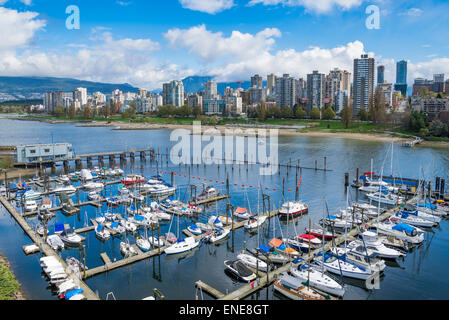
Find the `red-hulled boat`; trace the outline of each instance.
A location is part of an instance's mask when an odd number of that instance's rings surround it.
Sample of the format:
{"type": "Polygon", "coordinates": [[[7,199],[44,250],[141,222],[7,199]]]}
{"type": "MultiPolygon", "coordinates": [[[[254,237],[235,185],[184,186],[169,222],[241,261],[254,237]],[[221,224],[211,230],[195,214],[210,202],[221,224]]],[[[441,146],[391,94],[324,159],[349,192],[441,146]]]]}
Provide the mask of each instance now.
{"type": "Polygon", "coordinates": [[[141,183],[145,183],[146,182],[146,178],[140,175],[127,175],[123,180],[122,178],[121,183],[128,186],[129,185],[137,184],[141,183]]]}

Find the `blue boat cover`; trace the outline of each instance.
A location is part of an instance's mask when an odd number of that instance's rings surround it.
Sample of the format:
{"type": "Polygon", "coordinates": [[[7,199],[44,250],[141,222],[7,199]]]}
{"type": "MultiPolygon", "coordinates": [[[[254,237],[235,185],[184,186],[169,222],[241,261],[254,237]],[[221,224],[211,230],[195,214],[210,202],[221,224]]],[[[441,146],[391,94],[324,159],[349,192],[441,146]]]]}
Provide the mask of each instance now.
{"type": "Polygon", "coordinates": [[[399,231],[404,231],[410,234],[411,234],[414,229],[415,231],[415,228],[405,223],[402,223],[398,224],[391,229],[399,231]]]}
{"type": "Polygon", "coordinates": [[[260,250],[268,253],[269,251],[270,253],[270,247],[262,245],[260,245],[259,248],[260,250]]]}
{"type": "Polygon", "coordinates": [[[430,209],[433,210],[437,209],[437,206],[430,203],[426,202],[425,206],[424,204],[417,204],[417,207],[425,207],[430,209]]]}
{"type": "Polygon", "coordinates": [[[98,224],[96,231],[101,232],[104,228],[101,224],[98,224]]]}
{"type": "Polygon", "coordinates": [[[331,220],[334,220],[338,218],[336,216],[328,215],[327,218],[331,220]]]}
{"type": "Polygon", "coordinates": [[[189,228],[193,230],[197,230],[198,228],[199,227],[195,224],[191,224],[190,226],[189,224],[189,228]]]}
{"type": "Polygon", "coordinates": [[[118,226],[118,222],[114,222],[111,224],[111,228],[117,228],[118,226]]]}
{"type": "Polygon", "coordinates": [[[75,290],[68,291],[65,295],[65,299],[67,300],[76,295],[79,294],[83,293],[83,289],[73,289],[75,290]]]}
{"type": "Polygon", "coordinates": [[[134,220],[139,221],[143,221],[146,219],[142,216],[136,215],[134,216],[134,220]]]}
{"type": "Polygon", "coordinates": [[[279,250],[284,251],[286,250],[286,247],[284,243],[282,243],[278,248],[279,250]]]}
{"type": "Polygon", "coordinates": [[[64,231],[65,228],[63,223],[56,223],[55,226],[55,234],[56,232],[60,232],[64,231]]]}

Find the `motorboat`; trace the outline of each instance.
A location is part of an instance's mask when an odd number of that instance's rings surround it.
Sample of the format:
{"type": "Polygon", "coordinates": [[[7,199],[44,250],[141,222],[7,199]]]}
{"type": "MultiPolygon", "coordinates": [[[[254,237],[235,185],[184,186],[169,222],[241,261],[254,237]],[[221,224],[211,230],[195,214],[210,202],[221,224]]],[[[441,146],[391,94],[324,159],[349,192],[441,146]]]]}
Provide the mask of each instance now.
{"type": "Polygon", "coordinates": [[[198,246],[200,242],[196,241],[194,237],[188,237],[184,239],[178,239],[178,241],[169,247],[164,250],[164,251],[167,255],[171,254],[175,254],[185,252],[193,249],[197,247],[199,247],[198,246]]]}
{"type": "Polygon", "coordinates": [[[146,182],[146,178],[140,175],[129,175],[127,176],[121,180],[121,183],[126,186],[137,184],[143,184],[146,182]]]}
{"type": "Polygon", "coordinates": [[[101,198],[100,194],[95,191],[92,191],[88,193],[87,197],[89,201],[96,201],[101,199],[101,198]]]}
{"type": "Polygon", "coordinates": [[[373,201],[378,202],[389,205],[398,205],[402,203],[403,201],[403,197],[386,192],[379,192],[375,193],[370,193],[366,195],[369,199],[373,201]]]}
{"type": "Polygon", "coordinates": [[[200,235],[202,234],[202,230],[195,224],[190,224],[187,228],[188,231],[195,235],[200,235]]]}
{"type": "Polygon", "coordinates": [[[58,235],[54,234],[47,237],[47,244],[51,246],[54,250],[60,250],[64,249],[64,244],[61,239],[58,235]]]}
{"type": "Polygon", "coordinates": [[[147,189],[148,194],[152,197],[160,197],[169,196],[175,193],[177,188],[168,184],[156,184],[147,189]]]}
{"type": "Polygon", "coordinates": [[[70,228],[66,229],[60,234],[60,236],[61,240],[68,245],[73,246],[79,246],[83,239],[77,234],[76,234],[74,230],[70,228]]]}
{"type": "Polygon", "coordinates": [[[104,184],[99,182],[90,182],[85,184],[84,183],[83,188],[86,190],[91,190],[99,191],[104,189],[104,184]]]}
{"type": "Polygon", "coordinates": [[[308,266],[304,264],[300,264],[297,268],[291,268],[290,272],[292,276],[300,280],[303,284],[308,282],[310,286],[322,291],[338,297],[343,297],[345,292],[344,287],[336,281],[317,268],[312,266],[308,266]]]}
{"type": "Polygon", "coordinates": [[[268,271],[268,268],[267,263],[253,256],[248,254],[243,253],[238,255],[237,254],[237,259],[241,261],[247,266],[257,270],[257,269],[261,271],[266,272],[268,271]]]}
{"type": "Polygon", "coordinates": [[[205,239],[207,242],[211,243],[215,243],[227,237],[231,231],[230,230],[230,229],[217,228],[211,232],[205,239]]]}
{"type": "Polygon", "coordinates": [[[338,237],[338,235],[329,231],[325,230],[323,232],[323,228],[321,227],[317,227],[313,228],[310,228],[310,231],[307,227],[305,230],[308,235],[309,233],[314,236],[321,239],[323,238],[323,233],[324,233],[324,240],[326,241],[331,240],[338,237]]]}
{"type": "Polygon", "coordinates": [[[140,201],[141,202],[145,200],[145,197],[136,191],[134,192],[130,192],[129,195],[130,198],[136,201],[140,201]]]}
{"type": "Polygon", "coordinates": [[[339,218],[337,216],[331,215],[327,215],[324,221],[327,225],[337,228],[342,229],[350,229],[353,227],[353,223],[351,221],[339,218]]]}
{"type": "Polygon", "coordinates": [[[376,233],[369,231],[364,231],[361,236],[363,240],[356,240],[348,243],[348,248],[354,248],[363,245],[377,255],[378,257],[391,259],[395,259],[405,255],[405,254],[397,250],[387,247],[378,237],[376,233]]]}
{"type": "Polygon", "coordinates": [[[248,230],[252,230],[257,228],[264,224],[268,217],[266,216],[253,216],[245,222],[244,227],[244,228],[248,230]]]}
{"type": "Polygon", "coordinates": [[[153,211],[153,215],[157,217],[159,220],[166,221],[170,221],[172,219],[172,215],[169,214],[161,210],[155,209],[157,210],[153,211]]]}
{"type": "Polygon", "coordinates": [[[408,214],[407,212],[403,211],[401,213],[397,213],[391,217],[390,216],[390,221],[392,221],[396,223],[405,223],[414,226],[430,228],[438,224],[432,221],[426,220],[421,218],[414,215],[408,214]]]}
{"type": "Polygon", "coordinates": [[[241,219],[245,220],[250,218],[251,214],[246,208],[239,207],[233,212],[234,216],[240,219],[241,219]]]}
{"type": "Polygon", "coordinates": [[[65,175],[61,175],[59,178],[60,181],[64,183],[66,183],[70,182],[70,180],[69,176],[65,175]]]}
{"type": "Polygon", "coordinates": [[[31,190],[29,190],[22,194],[21,198],[25,201],[31,200],[35,200],[39,199],[42,195],[42,193],[31,190]]]}
{"type": "Polygon", "coordinates": [[[289,298],[293,300],[325,300],[325,297],[314,290],[302,284],[301,280],[286,274],[279,279],[274,282],[274,290],[289,298]]]}
{"type": "Polygon", "coordinates": [[[109,197],[111,198],[107,198],[106,201],[108,207],[118,208],[120,206],[120,202],[118,198],[119,197],[109,197]]]}
{"type": "Polygon", "coordinates": [[[240,260],[227,260],[223,262],[227,270],[231,271],[232,273],[240,279],[246,282],[248,282],[252,281],[256,279],[256,275],[240,260]]]}
{"type": "Polygon", "coordinates": [[[80,176],[81,180],[85,181],[89,181],[93,180],[93,176],[91,171],[88,169],[82,169],[80,172],[80,176]]]}
{"type": "Polygon", "coordinates": [[[220,193],[220,191],[210,186],[209,186],[205,188],[201,194],[196,197],[193,198],[193,201],[196,202],[214,198],[218,196],[220,193]]]}
{"type": "Polygon", "coordinates": [[[50,210],[52,207],[52,202],[51,198],[46,197],[42,199],[41,202],[40,206],[40,210],[50,210]]]}
{"type": "Polygon", "coordinates": [[[131,257],[137,255],[137,251],[128,243],[130,242],[122,242],[124,241],[120,242],[120,250],[122,254],[125,258],[131,257]]]}
{"type": "Polygon", "coordinates": [[[70,185],[67,185],[63,186],[59,186],[52,190],[52,192],[53,192],[57,195],[61,194],[72,195],[76,193],[76,189],[74,186],[70,185]]]}
{"type": "Polygon", "coordinates": [[[82,270],[88,270],[88,267],[86,266],[77,259],[73,257],[67,257],[66,260],[65,259],[67,265],[73,269],[82,270]]]}
{"type": "MultiPolygon", "coordinates": [[[[35,228],[36,233],[42,237],[43,235],[44,237],[45,230],[44,225],[40,224],[38,224],[35,228]]],[[[49,232],[48,227],[47,229],[47,235],[49,232]]]]}
{"type": "Polygon", "coordinates": [[[164,247],[165,245],[165,244],[164,240],[159,238],[156,236],[150,236],[148,239],[148,240],[153,247],[164,247]]]}
{"type": "Polygon", "coordinates": [[[109,231],[104,228],[101,224],[98,224],[96,228],[95,229],[95,233],[97,237],[101,240],[106,240],[110,239],[111,235],[109,231]]]}
{"type": "Polygon", "coordinates": [[[231,217],[219,216],[218,215],[218,219],[222,222],[223,225],[231,225],[232,223],[232,219],[231,217]]]}
{"type": "Polygon", "coordinates": [[[412,244],[421,244],[424,240],[424,231],[418,228],[409,225],[405,223],[396,224],[391,221],[387,220],[381,223],[376,223],[373,225],[377,230],[379,234],[383,234],[389,236],[393,236],[401,240],[407,241],[412,244]]]}
{"type": "Polygon", "coordinates": [[[214,227],[208,224],[206,224],[198,222],[194,224],[196,225],[196,226],[201,229],[202,232],[212,232],[214,229],[214,227]]]}
{"type": "Polygon", "coordinates": [[[130,221],[126,219],[122,220],[121,219],[120,223],[125,229],[128,232],[132,233],[136,232],[137,228],[137,226],[133,223],[130,221]]]}
{"type": "Polygon", "coordinates": [[[30,212],[36,211],[38,207],[36,201],[32,200],[27,200],[26,202],[25,200],[24,207],[25,211],[30,212]]]}
{"type": "Polygon", "coordinates": [[[308,213],[308,205],[305,203],[301,201],[289,201],[285,203],[284,203],[279,210],[279,215],[282,217],[293,217],[306,214],[308,213]]]}

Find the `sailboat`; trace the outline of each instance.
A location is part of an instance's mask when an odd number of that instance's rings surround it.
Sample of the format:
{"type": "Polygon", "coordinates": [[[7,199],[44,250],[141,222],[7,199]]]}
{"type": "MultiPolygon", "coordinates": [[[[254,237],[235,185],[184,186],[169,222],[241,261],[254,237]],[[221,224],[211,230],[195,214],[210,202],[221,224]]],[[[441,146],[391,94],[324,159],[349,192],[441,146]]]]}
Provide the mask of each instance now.
{"type": "Polygon", "coordinates": [[[122,254],[125,258],[131,257],[135,255],[137,255],[137,251],[131,246],[128,240],[125,241],[127,242],[120,242],[120,250],[122,254]]]}
{"type": "MultiPolygon", "coordinates": [[[[176,242],[164,250],[164,252],[168,255],[172,254],[176,254],[189,251],[197,247],[198,247],[200,242],[198,241],[193,237],[188,237],[184,239],[181,239],[178,238],[176,242]]],[[[179,233],[179,216],[177,220],[178,226],[178,235],[179,233]]],[[[169,241],[171,239],[165,238],[169,241]]]]}
{"type": "Polygon", "coordinates": [[[274,290],[293,300],[325,300],[325,297],[321,295],[312,289],[302,284],[302,281],[296,278],[289,275],[283,275],[280,279],[276,280],[274,284],[274,290]]]}
{"type": "Polygon", "coordinates": [[[246,265],[254,269],[257,269],[261,271],[266,272],[268,271],[268,267],[267,263],[257,258],[252,255],[246,254],[243,251],[241,254],[237,255],[237,259],[241,261],[246,265]]]}

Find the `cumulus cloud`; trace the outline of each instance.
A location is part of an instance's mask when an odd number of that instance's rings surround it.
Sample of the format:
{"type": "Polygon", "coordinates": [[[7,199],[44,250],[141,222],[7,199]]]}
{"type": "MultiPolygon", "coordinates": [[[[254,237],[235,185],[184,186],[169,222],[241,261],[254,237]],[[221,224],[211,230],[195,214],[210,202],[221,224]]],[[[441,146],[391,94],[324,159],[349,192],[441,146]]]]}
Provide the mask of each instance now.
{"type": "Polygon", "coordinates": [[[183,8],[192,10],[197,11],[213,14],[229,9],[235,5],[233,0],[179,0],[183,8]]]}
{"type": "Polygon", "coordinates": [[[310,11],[313,11],[319,13],[327,13],[331,11],[335,7],[337,7],[344,10],[348,10],[354,7],[359,7],[364,0],[252,0],[247,4],[250,6],[261,4],[267,6],[273,6],[277,5],[288,6],[301,6],[305,8],[310,11]]]}

